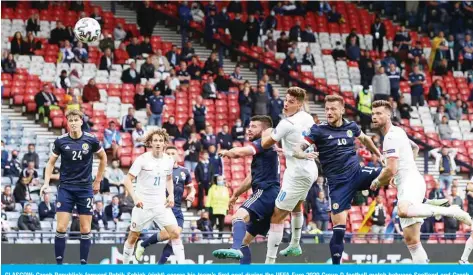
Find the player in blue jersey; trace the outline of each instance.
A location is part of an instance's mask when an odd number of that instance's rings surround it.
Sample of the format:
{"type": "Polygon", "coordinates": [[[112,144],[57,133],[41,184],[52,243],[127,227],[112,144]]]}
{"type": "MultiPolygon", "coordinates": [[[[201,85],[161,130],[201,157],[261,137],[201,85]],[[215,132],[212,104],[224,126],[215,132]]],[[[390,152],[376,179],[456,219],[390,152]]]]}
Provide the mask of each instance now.
{"type": "Polygon", "coordinates": [[[251,188],[253,192],[252,196],[242,205],[232,217],[233,233],[233,243],[231,249],[220,249],[213,252],[214,257],[223,259],[228,258],[239,259],[241,264],[251,264],[251,254],[249,245],[257,235],[267,236],[266,235],[270,228],[270,221],[274,208],[276,199],[280,189],[280,170],[278,153],[274,147],[266,149],[262,148],[261,140],[263,132],[272,127],[272,119],[268,116],[253,116],[247,131],[249,138],[252,143],[251,146],[238,147],[220,153],[222,157],[237,158],[249,156],[253,156],[251,167],[251,175],[246,178],[243,183],[233,194],[230,200],[230,205],[234,204],[240,195],[244,193],[251,188]]]}
{"type": "Polygon", "coordinates": [[[46,166],[44,183],[40,191],[41,195],[48,192],[49,185],[53,169],[58,158],[61,157],[60,176],[60,184],[58,188],[58,193],[56,206],[57,218],[57,225],[55,241],[55,254],[57,264],[63,264],[66,239],[66,231],[69,224],[71,213],[76,205],[80,220],[80,230],[81,234],[80,243],[80,264],[86,264],[88,257],[91,241],[90,233],[93,210],[93,195],[99,192],[100,184],[103,178],[105,168],[107,164],[107,157],[105,152],[101,146],[99,140],[93,135],[81,130],[83,114],[77,110],[66,111],[66,117],[70,132],[59,137],[55,140],[50,158],[46,166]],[[100,160],[99,170],[92,185],[92,174],[93,154],[96,154],[100,160]]]}
{"type": "Polygon", "coordinates": [[[304,137],[306,142],[296,147],[293,156],[301,159],[306,158],[311,159],[318,155],[325,176],[329,187],[329,200],[331,207],[331,218],[333,225],[333,234],[330,243],[330,247],[333,264],[339,264],[343,253],[344,247],[343,241],[346,228],[347,210],[351,208],[351,203],[355,193],[359,190],[368,190],[373,180],[377,178],[382,168],[366,167],[360,167],[355,145],[355,139],[357,139],[369,149],[373,154],[377,155],[380,160],[383,157],[369,136],[363,133],[355,122],[350,122],[342,117],[345,111],[343,98],[337,95],[330,95],[325,97],[325,111],[327,118],[327,122],[313,125],[308,136],[304,137]],[[304,150],[308,148],[311,144],[315,144],[318,152],[314,153],[304,153],[304,150]]]}
{"type": "MultiPolygon", "coordinates": [[[[192,178],[188,170],[178,164],[179,156],[177,148],[173,146],[168,146],[165,153],[175,159],[172,175],[174,186],[174,206],[172,210],[177,221],[180,231],[182,231],[184,222],[184,217],[181,208],[182,199],[183,197],[185,188],[189,188],[188,194],[186,197],[186,201],[193,202],[196,191],[192,183],[192,178]]],[[[151,245],[162,241],[169,240],[169,235],[166,230],[162,230],[143,241],[140,240],[137,244],[135,252],[135,257],[138,261],[142,261],[145,248],[151,245]]],[[[169,257],[173,252],[171,244],[167,243],[157,264],[162,264],[166,263],[169,257]]]]}

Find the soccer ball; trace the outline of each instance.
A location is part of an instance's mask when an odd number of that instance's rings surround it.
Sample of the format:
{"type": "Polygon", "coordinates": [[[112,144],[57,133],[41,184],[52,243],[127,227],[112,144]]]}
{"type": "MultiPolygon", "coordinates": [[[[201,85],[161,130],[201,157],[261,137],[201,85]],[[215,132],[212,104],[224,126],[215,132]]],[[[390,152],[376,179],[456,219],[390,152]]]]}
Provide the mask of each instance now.
{"type": "Polygon", "coordinates": [[[75,25],[74,29],[74,33],[77,39],[82,42],[85,43],[89,43],[98,40],[101,34],[101,27],[99,23],[95,19],[86,17],[88,18],[83,18],[78,21],[75,25]]]}

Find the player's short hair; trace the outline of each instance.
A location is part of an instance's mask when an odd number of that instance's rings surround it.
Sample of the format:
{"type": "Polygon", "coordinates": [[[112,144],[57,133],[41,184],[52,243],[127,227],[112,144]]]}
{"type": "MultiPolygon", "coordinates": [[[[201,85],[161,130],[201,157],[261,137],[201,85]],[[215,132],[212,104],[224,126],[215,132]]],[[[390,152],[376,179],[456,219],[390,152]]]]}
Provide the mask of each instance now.
{"type": "Polygon", "coordinates": [[[83,113],[79,110],[75,110],[76,109],[72,110],[67,110],[65,114],[65,115],[68,120],[70,116],[79,116],[81,118],[83,117],[83,113]]]}
{"type": "Polygon", "coordinates": [[[176,150],[177,151],[178,150],[177,147],[173,146],[168,146],[167,145],[166,150],[176,150]]]}
{"type": "Polygon", "coordinates": [[[306,97],[306,90],[302,88],[298,87],[290,87],[289,89],[288,87],[287,94],[288,94],[294,97],[300,102],[304,102],[304,101],[306,97]]]}
{"type": "Polygon", "coordinates": [[[270,116],[262,115],[256,115],[252,117],[251,116],[251,121],[257,121],[261,122],[264,126],[265,129],[273,127],[273,123],[271,118],[270,116]]]}
{"type": "Polygon", "coordinates": [[[340,95],[334,94],[332,95],[330,95],[326,96],[324,101],[325,103],[330,102],[339,102],[343,107],[345,104],[344,99],[340,95]]]}
{"type": "Polygon", "coordinates": [[[384,107],[391,112],[392,112],[392,106],[389,101],[383,100],[377,100],[372,103],[372,108],[384,107]]]}
{"type": "Polygon", "coordinates": [[[163,137],[165,143],[167,143],[169,140],[169,135],[166,130],[167,129],[159,128],[148,133],[144,139],[144,143],[146,146],[147,147],[151,147],[151,145],[152,139],[154,135],[158,135],[162,137],[163,137]]]}

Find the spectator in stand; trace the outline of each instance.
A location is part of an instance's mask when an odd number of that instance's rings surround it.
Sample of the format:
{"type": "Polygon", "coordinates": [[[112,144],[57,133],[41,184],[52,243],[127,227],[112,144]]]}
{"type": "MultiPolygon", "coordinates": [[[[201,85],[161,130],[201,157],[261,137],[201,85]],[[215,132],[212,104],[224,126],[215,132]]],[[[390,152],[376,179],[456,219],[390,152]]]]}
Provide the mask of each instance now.
{"type": "Polygon", "coordinates": [[[168,121],[163,124],[163,128],[166,129],[167,133],[168,133],[171,140],[173,141],[177,139],[180,139],[181,135],[178,127],[176,124],[175,118],[174,116],[170,116],[168,120],[168,121]]]}
{"type": "Polygon", "coordinates": [[[140,84],[141,82],[140,74],[136,69],[136,65],[135,61],[132,61],[130,64],[130,68],[127,69],[122,72],[122,76],[121,79],[123,83],[128,84],[134,84],[132,85],[140,84]]]}
{"type": "Polygon", "coordinates": [[[272,10],[268,16],[265,19],[263,23],[263,33],[268,33],[268,31],[272,31],[271,32],[275,30],[277,26],[277,21],[274,10],[272,10]]]}
{"type": "Polygon", "coordinates": [[[174,67],[179,65],[180,63],[180,57],[178,53],[177,52],[177,47],[176,45],[172,45],[172,49],[168,52],[166,53],[166,57],[170,64],[170,65],[174,67]]]}
{"type": "Polygon", "coordinates": [[[201,95],[196,98],[196,102],[193,106],[193,114],[197,132],[200,132],[205,129],[205,126],[207,110],[206,106],[203,103],[203,99],[201,95]]]}
{"type": "Polygon", "coordinates": [[[464,59],[462,65],[462,71],[465,71],[472,70],[473,66],[473,40],[472,42],[470,33],[465,35],[465,40],[462,46],[463,46],[462,50],[464,59]]]}
{"type": "Polygon", "coordinates": [[[28,32],[27,35],[27,36],[23,44],[23,54],[28,55],[34,55],[36,50],[38,50],[42,48],[42,45],[40,41],[35,38],[32,32],[28,32]]]}
{"type": "Polygon", "coordinates": [[[121,23],[117,23],[116,27],[115,27],[113,32],[113,36],[116,41],[124,41],[127,35],[126,31],[123,29],[123,25],[121,23]]]}
{"type": "Polygon", "coordinates": [[[440,62],[434,69],[434,75],[443,76],[449,75],[448,74],[449,70],[448,65],[448,60],[444,58],[440,62]]]}
{"type": "Polygon", "coordinates": [[[105,177],[108,179],[109,183],[115,186],[120,186],[124,184],[124,182],[125,176],[123,172],[119,167],[120,167],[119,160],[117,159],[113,159],[111,165],[111,167],[108,167],[106,172],[107,172],[105,177]]]}
{"type": "Polygon", "coordinates": [[[9,53],[5,59],[2,59],[1,63],[2,69],[2,73],[12,74],[12,75],[16,73],[16,62],[12,53],[9,53]]]}
{"type": "Polygon", "coordinates": [[[466,197],[468,213],[473,217],[473,181],[469,180],[471,181],[467,183],[466,190],[466,197]]]}
{"type": "Polygon", "coordinates": [[[247,23],[246,21],[247,38],[248,46],[250,47],[257,46],[258,42],[258,38],[260,33],[260,26],[253,14],[250,14],[247,23]]]}
{"type": "Polygon", "coordinates": [[[356,45],[360,46],[360,39],[357,33],[357,29],[356,28],[352,28],[350,33],[349,34],[346,38],[345,42],[346,42],[345,44],[346,46],[350,44],[350,40],[354,37],[356,40],[356,45]]]}
{"type": "Polygon", "coordinates": [[[109,48],[113,51],[115,50],[115,45],[113,37],[112,39],[112,34],[108,33],[110,34],[106,34],[102,40],[100,40],[99,45],[99,49],[103,52],[105,52],[106,49],[109,48]]]}
{"type": "Polygon", "coordinates": [[[104,52],[104,55],[101,57],[99,66],[99,70],[106,70],[110,71],[112,67],[113,61],[114,63],[114,58],[112,52],[110,48],[106,48],[104,52]]]}
{"type": "Polygon", "coordinates": [[[217,138],[213,132],[213,128],[210,124],[209,126],[206,126],[205,133],[202,140],[204,149],[207,150],[208,150],[209,146],[213,145],[216,146],[217,146],[217,138]]]}
{"type": "Polygon", "coordinates": [[[269,76],[268,74],[264,74],[262,78],[261,82],[263,82],[265,86],[265,92],[269,99],[273,94],[273,87],[271,83],[270,82],[269,76]]]}
{"type": "MultiPolygon", "coordinates": [[[[173,94],[173,91],[171,85],[171,76],[170,78],[169,76],[164,79],[158,82],[154,87],[154,90],[159,90],[161,95],[164,96],[169,96],[173,94]]],[[[153,90],[153,89],[151,89],[151,94],[153,90]]],[[[146,92],[145,93],[146,95],[146,92]]]]}
{"type": "Polygon", "coordinates": [[[165,55],[164,57],[162,54],[162,52],[159,48],[156,53],[157,54],[152,57],[153,62],[152,62],[155,67],[157,72],[164,75],[164,73],[169,71],[171,68],[168,60],[165,55]]]}
{"type": "Polygon", "coordinates": [[[143,142],[145,135],[146,134],[144,130],[141,122],[137,122],[136,127],[132,134],[132,138],[135,149],[136,148],[145,146],[143,142]]]}
{"type": "Polygon", "coordinates": [[[212,235],[208,233],[213,231],[213,226],[210,220],[209,219],[209,213],[204,210],[201,213],[201,217],[197,222],[197,228],[203,233],[202,235],[203,239],[210,239],[212,235]]]}
{"type": "Polygon", "coordinates": [[[227,8],[225,7],[223,7],[220,13],[217,14],[216,19],[217,28],[220,30],[226,31],[229,28],[230,18],[227,12],[227,8]]]}
{"type": "Polygon", "coordinates": [[[192,20],[195,22],[200,24],[200,23],[204,22],[205,15],[203,11],[201,10],[199,6],[200,6],[199,3],[195,2],[194,2],[191,7],[191,12],[192,20]]]}
{"type": "Polygon", "coordinates": [[[45,117],[49,118],[50,110],[55,110],[60,108],[57,106],[58,102],[56,96],[52,93],[51,88],[49,84],[44,84],[43,87],[42,91],[38,92],[35,96],[35,102],[37,106],[37,111],[38,113],[41,108],[44,110],[44,117],[45,117]]]}
{"type": "MultiPolygon", "coordinates": [[[[20,203],[23,207],[25,203],[29,202],[33,202],[30,196],[30,191],[29,185],[27,179],[23,180],[19,179],[15,186],[13,193],[15,200],[15,202],[20,203]]],[[[22,176],[21,174],[20,172],[20,176],[22,176]]]]}
{"type": "Polygon", "coordinates": [[[120,208],[122,213],[127,213],[131,214],[133,209],[135,205],[133,199],[130,195],[126,189],[125,190],[125,191],[119,195],[120,204],[120,208]]]}
{"type": "Polygon", "coordinates": [[[63,21],[57,21],[56,24],[56,28],[52,30],[51,31],[50,35],[49,44],[55,44],[59,45],[60,42],[64,42],[62,41],[68,40],[69,36],[68,32],[62,22],[63,21]]]}
{"type": "Polygon", "coordinates": [[[41,227],[40,222],[37,216],[33,213],[32,208],[30,204],[26,204],[24,208],[24,211],[18,219],[18,229],[20,230],[33,231],[41,230],[41,227]]]}
{"type": "Polygon", "coordinates": [[[457,99],[455,105],[451,104],[449,108],[448,109],[448,114],[450,119],[453,120],[461,120],[463,113],[462,103],[461,99],[457,99]]]}
{"type": "Polygon", "coordinates": [[[150,1],[145,1],[141,3],[137,3],[137,11],[136,9],[137,17],[136,15],[138,25],[140,30],[140,34],[143,36],[151,36],[153,32],[153,30],[156,24],[159,17],[155,9],[150,5],[150,1]]]}
{"type": "Polygon", "coordinates": [[[440,183],[443,189],[449,190],[453,180],[453,177],[456,173],[456,168],[455,158],[458,150],[454,148],[449,148],[451,149],[445,147],[441,148],[437,148],[430,151],[429,155],[435,158],[435,170],[439,171],[439,185],[440,183]]]}
{"type": "Polygon", "coordinates": [[[232,128],[232,137],[234,141],[244,142],[245,140],[245,128],[243,124],[241,119],[237,119],[235,122],[235,124],[232,128]]]}
{"type": "Polygon", "coordinates": [[[346,60],[347,55],[345,51],[342,46],[340,41],[338,41],[337,40],[336,45],[335,49],[332,52],[332,57],[336,60],[334,61],[339,61],[346,60]]]}
{"type": "Polygon", "coordinates": [[[95,80],[96,79],[92,78],[88,81],[88,84],[84,86],[82,99],[84,103],[86,103],[91,102],[91,103],[100,101],[100,95],[98,87],[97,88],[95,80]]]}
{"type": "Polygon", "coordinates": [[[118,196],[113,196],[111,203],[107,206],[105,208],[105,213],[107,221],[114,221],[116,225],[116,223],[121,220],[122,210],[121,212],[120,203],[118,196]]]}
{"type": "Polygon", "coordinates": [[[269,115],[271,116],[273,123],[273,127],[276,127],[281,119],[281,116],[284,105],[284,101],[279,97],[279,93],[278,89],[274,89],[273,92],[272,96],[269,103],[269,115]]]}
{"type": "Polygon", "coordinates": [[[372,87],[374,96],[374,100],[385,100],[387,101],[391,93],[390,82],[389,77],[385,74],[384,67],[380,66],[377,71],[377,73],[373,78],[372,83],[372,87]]]}
{"type": "Polygon", "coordinates": [[[69,79],[71,84],[71,88],[78,88],[82,89],[83,87],[78,71],[76,69],[72,69],[69,75],[69,79]]]}
{"type": "Polygon", "coordinates": [[[95,208],[92,215],[92,222],[91,227],[92,225],[92,230],[99,230],[101,226],[100,225],[100,221],[102,222],[102,226],[107,230],[108,228],[108,224],[105,212],[103,206],[103,202],[101,201],[96,201],[95,204],[95,208]]]}
{"type": "Polygon", "coordinates": [[[19,177],[22,167],[20,160],[18,158],[18,151],[14,150],[11,153],[11,158],[6,164],[4,170],[4,176],[9,176],[13,184],[13,177],[19,177]]]}
{"type": "Polygon", "coordinates": [[[243,123],[243,126],[245,127],[249,126],[250,118],[252,115],[253,102],[253,98],[251,94],[250,95],[251,90],[250,86],[245,83],[243,90],[239,93],[240,116],[240,117],[243,123]]]}
{"type": "Polygon", "coordinates": [[[73,47],[73,51],[75,58],[75,62],[80,63],[87,63],[88,61],[88,54],[87,49],[84,48],[82,42],[79,41],[78,40],[77,45],[74,49],[73,47]]]}
{"type": "Polygon", "coordinates": [[[237,46],[238,45],[243,42],[243,37],[244,37],[247,30],[247,26],[246,25],[241,19],[241,14],[239,11],[235,16],[234,20],[230,21],[229,26],[229,30],[232,40],[236,42],[237,46]]]}
{"type": "Polygon", "coordinates": [[[377,15],[375,19],[375,21],[371,26],[371,34],[373,38],[372,43],[372,48],[379,53],[383,52],[384,38],[386,35],[386,28],[379,15],[377,15]]]}
{"type": "Polygon", "coordinates": [[[336,11],[336,6],[333,6],[331,10],[327,12],[327,18],[329,23],[344,23],[344,20],[342,16],[339,12],[336,11]]]}
{"type": "Polygon", "coordinates": [[[184,144],[183,148],[186,152],[185,153],[184,164],[187,169],[192,172],[194,172],[198,163],[199,159],[199,155],[202,149],[202,147],[201,143],[197,138],[197,134],[193,132],[192,132],[188,141],[184,144]]]}
{"type": "Polygon", "coordinates": [[[281,66],[281,70],[287,73],[289,73],[292,71],[297,72],[298,68],[297,64],[298,66],[297,60],[295,57],[295,56],[294,52],[290,52],[288,57],[286,58],[281,66]]]}
{"type": "Polygon", "coordinates": [[[183,127],[182,130],[182,135],[181,135],[183,139],[187,140],[190,138],[191,134],[192,133],[196,133],[196,130],[194,120],[191,116],[186,122],[183,127]]]}
{"type": "Polygon", "coordinates": [[[401,52],[405,55],[406,55],[409,49],[409,45],[411,44],[411,39],[409,33],[406,29],[404,25],[402,25],[400,29],[396,34],[394,38],[393,45],[394,46],[398,47],[400,52],[401,52]]]}
{"type": "Polygon", "coordinates": [[[398,106],[398,102],[396,101],[394,101],[390,104],[392,104],[392,121],[397,122],[397,123],[401,122],[401,115],[398,106]]]}
{"type": "Polygon", "coordinates": [[[222,127],[222,131],[218,133],[217,138],[218,146],[219,150],[229,150],[234,147],[232,145],[233,142],[231,134],[229,132],[229,128],[227,124],[224,124],[222,127]]]}
{"type": "Polygon", "coordinates": [[[289,32],[289,39],[291,42],[294,41],[301,41],[301,36],[302,32],[301,23],[299,19],[296,19],[295,25],[292,27],[291,28],[289,32]]]}
{"type": "Polygon", "coordinates": [[[267,115],[268,113],[268,105],[269,101],[268,97],[265,92],[265,88],[264,84],[260,82],[257,92],[252,94],[253,100],[252,99],[253,105],[253,111],[252,115],[267,115]]]}
{"type": "Polygon", "coordinates": [[[206,61],[204,66],[203,73],[211,74],[214,75],[218,73],[219,65],[219,64],[217,60],[217,54],[216,52],[212,52],[210,56],[206,61]]]}
{"type": "Polygon", "coordinates": [[[402,119],[410,119],[410,112],[413,110],[411,106],[405,102],[405,100],[404,96],[401,96],[399,106],[399,110],[401,118],[402,119]]]}
{"type": "Polygon", "coordinates": [[[423,86],[425,82],[425,77],[423,73],[421,73],[418,66],[414,66],[413,68],[413,72],[409,74],[409,84],[411,87],[411,105],[414,106],[421,105],[419,106],[424,106],[424,103],[423,86]]]}
{"type": "Polygon", "coordinates": [[[438,100],[443,97],[445,97],[442,88],[439,84],[439,80],[437,78],[429,89],[428,100],[438,100]]]}
{"type": "Polygon", "coordinates": [[[121,136],[120,132],[116,129],[116,124],[113,120],[109,122],[109,128],[105,129],[104,134],[103,145],[105,150],[112,149],[112,158],[114,159],[118,158],[118,151],[121,145],[121,136]]]}
{"type": "Polygon", "coordinates": [[[102,16],[100,15],[100,11],[98,7],[94,7],[93,11],[90,16],[92,18],[96,20],[100,25],[101,26],[103,27],[104,22],[102,16]]]}
{"type": "Polygon", "coordinates": [[[15,211],[15,199],[11,191],[11,185],[6,185],[4,188],[4,192],[2,193],[1,198],[2,211],[7,211],[7,212],[11,211],[15,211]]]}
{"type": "Polygon", "coordinates": [[[138,121],[134,116],[135,114],[135,110],[133,107],[129,107],[128,110],[128,114],[122,117],[121,123],[122,131],[131,133],[135,128],[138,121]]]}
{"type": "Polygon", "coordinates": [[[277,52],[277,45],[276,40],[275,42],[273,38],[273,34],[274,33],[270,32],[267,34],[267,38],[264,43],[264,49],[268,52],[277,52]]]}
{"type": "Polygon", "coordinates": [[[239,64],[238,63],[235,67],[233,72],[230,76],[230,80],[233,86],[237,86],[237,87],[245,83],[245,81],[241,75],[241,68],[239,64]]]}
{"type": "Polygon", "coordinates": [[[141,54],[145,54],[152,55],[154,53],[152,47],[151,43],[150,42],[150,37],[145,35],[143,43],[142,41],[140,45],[140,50],[141,54]]]}
{"type": "Polygon", "coordinates": [[[423,52],[422,44],[421,41],[417,41],[416,44],[415,48],[411,49],[408,54],[408,56],[409,60],[413,61],[415,57],[419,57],[421,60],[424,59],[423,52]]]}
{"type": "Polygon", "coordinates": [[[314,123],[316,124],[320,124],[321,123],[319,118],[317,114],[313,114],[312,116],[313,116],[314,123]]]}
{"type": "Polygon", "coordinates": [[[36,36],[40,30],[40,21],[38,12],[31,15],[31,17],[27,20],[26,31],[27,32],[34,32],[36,36]]]}
{"type": "Polygon", "coordinates": [[[306,51],[303,56],[302,59],[302,64],[305,65],[315,66],[316,65],[314,56],[311,52],[311,50],[309,46],[307,48],[306,46],[306,51]]]}
{"type": "Polygon", "coordinates": [[[156,69],[152,62],[152,57],[150,56],[149,55],[146,59],[146,63],[143,64],[140,69],[140,76],[141,78],[145,78],[148,80],[152,78],[154,78],[156,69]]]}
{"type": "Polygon", "coordinates": [[[210,145],[208,148],[209,157],[209,161],[212,168],[213,166],[214,175],[223,175],[223,163],[222,159],[217,153],[216,145],[210,145]]]}
{"type": "Polygon", "coordinates": [[[127,53],[128,53],[130,58],[135,59],[141,59],[142,57],[141,47],[139,43],[138,37],[134,37],[131,39],[131,43],[127,46],[127,53]]]}
{"type": "Polygon", "coordinates": [[[441,105],[437,108],[437,112],[434,116],[434,121],[437,126],[439,126],[441,124],[442,120],[443,117],[446,116],[448,117],[448,113],[446,111],[445,106],[441,105]]]}
{"type": "Polygon", "coordinates": [[[316,39],[312,29],[310,25],[307,25],[304,30],[301,37],[302,42],[315,43],[316,41],[316,39]]]}
{"type": "Polygon", "coordinates": [[[388,77],[390,85],[390,95],[396,102],[399,101],[400,96],[399,92],[400,86],[400,79],[401,77],[399,68],[397,68],[395,64],[390,62],[388,72],[387,70],[386,74],[388,77]]]}
{"type": "Polygon", "coordinates": [[[56,211],[54,203],[50,201],[49,193],[45,193],[43,199],[43,201],[39,204],[38,208],[38,212],[40,221],[42,221],[46,219],[49,219],[54,220],[56,213],[56,211]]]}
{"type": "Polygon", "coordinates": [[[173,93],[180,85],[180,83],[179,78],[178,78],[174,69],[171,69],[170,72],[170,76],[167,78],[170,78],[169,87],[173,93]]]}
{"type": "Polygon", "coordinates": [[[206,41],[208,46],[212,47],[211,43],[213,39],[213,37],[217,32],[217,28],[219,27],[218,22],[218,21],[215,10],[210,10],[210,12],[205,19],[205,26],[204,37],[206,41]]]}
{"type": "Polygon", "coordinates": [[[438,127],[439,134],[441,139],[446,140],[451,140],[453,131],[452,130],[448,124],[448,120],[447,116],[443,116],[442,119],[441,123],[438,127]]]}
{"type": "Polygon", "coordinates": [[[187,86],[189,85],[191,78],[191,77],[188,71],[187,70],[187,64],[185,61],[181,61],[180,64],[180,69],[178,73],[177,74],[178,80],[179,78],[180,85],[187,86]]]}
{"type": "Polygon", "coordinates": [[[445,195],[442,188],[441,187],[440,183],[436,181],[435,184],[434,188],[431,190],[429,194],[429,198],[430,200],[435,199],[445,199],[446,196],[445,195]]]}
{"type": "MultiPolygon", "coordinates": [[[[230,197],[228,189],[226,186],[224,176],[217,176],[215,183],[211,185],[206,202],[206,208],[209,208],[211,223],[217,226],[219,232],[224,232],[224,219],[228,212],[230,197]]],[[[222,234],[219,234],[219,238],[222,238],[222,234]]]]}
{"type": "Polygon", "coordinates": [[[360,122],[362,130],[362,131],[366,132],[366,130],[370,127],[371,121],[370,115],[372,110],[372,101],[373,95],[371,91],[369,90],[369,86],[364,86],[364,88],[360,91],[359,92],[356,99],[357,107],[358,111],[359,111],[364,115],[360,115],[360,122]]]}
{"type": "Polygon", "coordinates": [[[330,205],[325,196],[325,195],[324,191],[319,191],[318,194],[317,198],[315,198],[315,201],[309,200],[313,203],[311,203],[312,207],[312,220],[316,222],[317,228],[323,231],[327,231],[328,229],[329,217],[330,205]]]}
{"type": "Polygon", "coordinates": [[[379,195],[376,198],[376,206],[374,211],[372,217],[371,216],[372,222],[371,233],[376,234],[375,238],[383,239],[382,233],[383,234],[384,234],[386,230],[386,226],[387,210],[385,206],[383,204],[383,197],[379,195]]]}
{"type": "Polygon", "coordinates": [[[28,143],[28,153],[24,154],[22,161],[23,167],[26,168],[29,162],[33,162],[34,163],[34,167],[35,169],[39,169],[39,156],[35,151],[35,144],[30,143],[29,145],[28,143]]]}
{"type": "Polygon", "coordinates": [[[192,58],[195,54],[195,50],[192,46],[192,42],[191,41],[187,41],[185,46],[186,47],[182,48],[180,58],[181,62],[183,61],[187,62],[191,61],[192,58]]]}
{"type": "Polygon", "coordinates": [[[197,56],[192,56],[191,61],[191,63],[187,69],[187,70],[191,76],[191,79],[194,80],[200,80],[201,78],[201,67],[197,56]]]}
{"type": "Polygon", "coordinates": [[[202,92],[202,97],[206,99],[216,99],[217,97],[217,87],[215,82],[214,81],[212,76],[209,76],[208,79],[207,83],[204,84],[202,92]]]}
{"type": "Polygon", "coordinates": [[[201,210],[204,208],[204,196],[208,195],[208,191],[210,186],[210,183],[213,177],[215,170],[210,164],[209,159],[209,153],[205,150],[202,155],[202,158],[195,168],[195,178],[198,183],[198,209],[201,210]]]}
{"type": "Polygon", "coordinates": [[[289,48],[289,38],[285,32],[283,32],[285,31],[281,32],[280,37],[277,41],[277,52],[287,53],[289,48]]]}
{"type": "Polygon", "coordinates": [[[24,168],[20,174],[19,181],[20,182],[26,185],[33,186],[38,186],[39,184],[39,176],[34,166],[34,161],[29,161],[27,165],[28,166],[24,168]]]}
{"type": "Polygon", "coordinates": [[[224,69],[223,68],[219,68],[218,76],[216,77],[215,81],[216,89],[217,91],[227,93],[229,90],[230,82],[225,75],[224,69]]]}
{"type": "Polygon", "coordinates": [[[67,72],[66,70],[62,70],[60,75],[57,78],[55,82],[56,89],[57,88],[63,89],[67,91],[67,89],[71,87],[71,84],[67,74],[67,72]]]}
{"type": "Polygon", "coordinates": [[[75,61],[75,55],[72,50],[72,47],[69,41],[67,40],[65,40],[63,47],[60,48],[59,56],[58,61],[59,59],[61,63],[67,63],[69,64],[75,61]]]}
{"type": "Polygon", "coordinates": [[[136,90],[136,94],[134,96],[134,106],[136,109],[137,110],[141,110],[145,108],[146,108],[147,102],[147,96],[145,95],[144,88],[141,86],[137,86],[136,90]]]}
{"type": "Polygon", "coordinates": [[[350,61],[360,61],[361,55],[361,51],[360,47],[356,44],[356,39],[357,38],[353,37],[350,39],[350,43],[347,45],[346,50],[346,55],[350,61]]]}
{"type": "Polygon", "coordinates": [[[154,90],[153,95],[148,98],[146,107],[147,111],[148,119],[149,117],[148,125],[154,125],[160,127],[162,126],[162,114],[164,110],[166,107],[165,106],[164,97],[160,95],[160,91],[158,90],[154,90]]]}

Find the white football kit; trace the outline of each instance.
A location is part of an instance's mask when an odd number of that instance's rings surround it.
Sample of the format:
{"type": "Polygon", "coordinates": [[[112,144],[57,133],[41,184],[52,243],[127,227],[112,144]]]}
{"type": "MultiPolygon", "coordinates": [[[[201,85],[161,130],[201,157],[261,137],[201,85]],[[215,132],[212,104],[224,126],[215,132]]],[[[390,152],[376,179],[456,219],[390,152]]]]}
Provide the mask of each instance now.
{"type": "MultiPolygon", "coordinates": [[[[384,139],[383,146],[383,153],[386,159],[392,157],[397,158],[398,164],[398,170],[395,176],[395,180],[398,192],[397,195],[398,201],[406,201],[416,203],[422,203],[426,192],[426,185],[423,177],[420,173],[416,165],[410,141],[405,132],[402,128],[392,125],[384,139]]],[[[404,228],[417,223],[423,223],[423,218],[400,218],[401,228],[404,228]]]]}
{"type": "Polygon", "coordinates": [[[314,160],[297,159],[292,156],[294,151],[293,148],[304,141],[304,136],[308,134],[314,122],[311,115],[303,111],[299,112],[291,116],[281,120],[271,135],[272,139],[276,141],[282,141],[282,147],[286,160],[286,169],[283,178],[283,182],[281,190],[276,201],[276,206],[280,209],[292,211],[299,201],[306,199],[309,190],[317,178],[318,172],[316,164],[314,160]]]}
{"type": "Polygon", "coordinates": [[[130,168],[129,173],[136,177],[136,195],[143,203],[143,208],[134,207],[132,211],[131,227],[130,228],[131,231],[140,232],[144,229],[149,227],[154,220],[161,228],[171,225],[178,225],[171,208],[166,208],[166,187],[167,177],[172,174],[174,162],[173,158],[165,154],[160,158],[153,157],[152,152],[146,152],[138,157],[130,168]]]}

